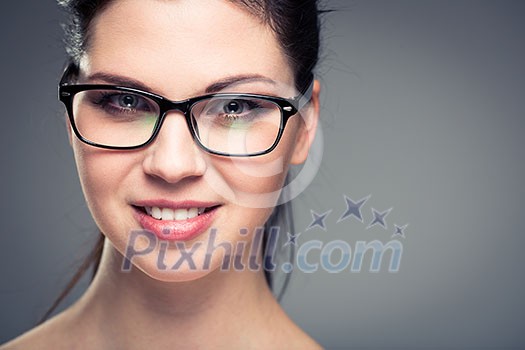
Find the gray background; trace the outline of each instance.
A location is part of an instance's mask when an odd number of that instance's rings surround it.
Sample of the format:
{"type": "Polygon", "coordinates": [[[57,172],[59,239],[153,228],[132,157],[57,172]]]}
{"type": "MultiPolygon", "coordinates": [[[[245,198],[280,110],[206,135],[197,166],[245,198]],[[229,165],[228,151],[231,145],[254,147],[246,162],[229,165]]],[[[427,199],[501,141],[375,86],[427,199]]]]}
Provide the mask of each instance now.
{"type": "MultiPolygon", "coordinates": [[[[340,10],[325,17],[324,55],[319,72],[324,85],[323,110],[324,155],[322,168],[312,185],[295,202],[300,243],[314,238],[328,242],[339,238],[353,246],[357,240],[390,241],[394,225],[409,224],[401,241],[404,249],[399,273],[387,273],[385,263],[380,273],[342,271],[334,275],[322,270],[312,274],[296,273],[282,304],[294,320],[329,349],[402,349],[525,348],[525,273],[523,214],[525,189],[524,142],[525,120],[525,1],[327,1],[328,5],[340,10]],[[372,194],[363,208],[364,224],[352,218],[336,223],[345,208],[343,193],[355,200],[372,194]],[[394,207],[387,218],[388,231],[376,226],[367,230],[372,208],[383,210],[394,207]],[[320,213],[332,209],[325,232],[319,228],[304,230],[311,221],[310,209],[320,213]]],[[[50,304],[90,246],[96,229],[84,204],[61,117],[62,109],[56,101],[56,86],[64,55],[61,43],[60,14],[52,0],[3,2],[1,28],[2,123],[0,142],[1,166],[0,343],[28,330],[50,304]]],[[[85,287],[85,280],[67,302],[74,300],[85,287]]]]}

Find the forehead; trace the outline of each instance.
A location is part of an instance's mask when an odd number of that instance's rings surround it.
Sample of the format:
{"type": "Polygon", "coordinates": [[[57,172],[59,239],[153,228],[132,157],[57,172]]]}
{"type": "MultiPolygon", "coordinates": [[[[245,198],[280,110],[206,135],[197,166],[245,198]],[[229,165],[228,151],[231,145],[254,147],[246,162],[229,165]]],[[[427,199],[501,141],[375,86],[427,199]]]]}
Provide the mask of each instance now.
{"type": "Polygon", "coordinates": [[[92,23],[89,47],[81,62],[82,72],[88,75],[99,71],[131,77],[170,94],[172,98],[181,98],[198,91],[211,81],[233,75],[259,74],[284,84],[293,85],[293,76],[291,68],[274,34],[269,27],[239,5],[223,0],[122,0],[114,2],[100,14],[92,23]]]}

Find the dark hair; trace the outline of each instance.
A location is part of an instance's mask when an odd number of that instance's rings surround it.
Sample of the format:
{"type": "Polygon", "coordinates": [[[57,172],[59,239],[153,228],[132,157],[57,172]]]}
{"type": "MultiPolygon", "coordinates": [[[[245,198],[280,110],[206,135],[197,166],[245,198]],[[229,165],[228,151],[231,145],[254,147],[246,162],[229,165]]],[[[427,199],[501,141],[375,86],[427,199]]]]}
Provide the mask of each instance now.
{"type": "MultiPolygon", "coordinates": [[[[261,19],[271,27],[290,62],[291,66],[294,71],[295,84],[299,91],[303,91],[306,84],[310,82],[312,73],[319,59],[320,37],[320,14],[328,11],[319,9],[318,0],[301,1],[297,0],[227,0],[245,7],[251,13],[261,19]]],[[[90,40],[90,27],[95,17],[116,0],[57,0],[58,4],[65,9],[69,17],[69,22],[64,25],[65,33],[65,46],[69,59],[68,63],[77,67],[82,55],[88,47],[90,40]]],[[[72,74],[78,73],[78,69],[71,69],[72,74]]]]}
{"type": "MultiPolygon", "coordinates": [[[[318,0],[227,0],[242,6],[270,26],[288,59],[293,70],[296,88],[301,92],[310,81],[319,58],[320,36],[320,14],[328,11],[319,11],[318,0]]],[[[68,80],[74,80],[78,74],[79,60],[88,47],[90,39],[90,28],[93,21],[107,6],[115,0],[57,0],[59,5],[66,10],[70,21],[64,25],[65,33],[65,45],[68,56],[67,69],[69,73],[68,80]]],[[[89,268],[93,266],[92,278],[96,274],[102,253],[102,247],[104,243],[104,235],[100,233],[95,245],[64,289],[38,323],[46,320],[69,293],[89,268]]],[[[276,207],[266,223],[262,249],[265,254],[270,227],[276,226],[281,228],[280,240],[284,237],[284,232],[294,233],[291,201],[276,207]]],[[[273,289],[273,279],[272,272],[265,269],[265,275],[269,286],[273,289]]],[[[284,283],[278,295],[280,299],[289,281],[290,274],[286,274],[284,283]]],[[[293,244],[289,244],[289,252],[292,259],[294,255],[293,244]]]]}

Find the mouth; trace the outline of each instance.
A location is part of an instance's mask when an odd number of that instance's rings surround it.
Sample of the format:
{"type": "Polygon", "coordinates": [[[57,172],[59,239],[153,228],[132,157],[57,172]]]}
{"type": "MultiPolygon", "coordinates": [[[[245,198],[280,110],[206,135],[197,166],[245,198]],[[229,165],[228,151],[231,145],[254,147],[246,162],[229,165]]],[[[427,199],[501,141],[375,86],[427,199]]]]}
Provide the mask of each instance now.
{"type": "Polygon", "coordinates": [[[219,205],[213,205],[215,206],[203,207],[175,208],[160,207],[154,206],[135,206],[136,209],[149,216],[157,220],[164,221],[182,221],[189,220],[202,215],[211,211],[219,207],[219,205]]]}
{"type": "Polygon", "coordinates": [[[174,202],[160,199],[162,200],[156,200],[137,202],[132,204],[134,211],[136,220],[142,228],[153,233],[159,238],[163,240],[174,241],[187,241],[195,238],[210,228],[216,218],[220,215],[219,209],[223,204],[195,201],[190,201],[174,202]]]}

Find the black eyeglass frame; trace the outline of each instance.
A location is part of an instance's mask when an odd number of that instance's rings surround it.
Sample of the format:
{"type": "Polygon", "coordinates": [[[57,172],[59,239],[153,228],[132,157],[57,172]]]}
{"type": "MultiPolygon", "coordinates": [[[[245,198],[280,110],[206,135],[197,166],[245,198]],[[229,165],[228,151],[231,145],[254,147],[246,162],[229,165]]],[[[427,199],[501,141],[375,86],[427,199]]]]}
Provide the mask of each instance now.
{"type": "Polygon", "coordinates": [[[179,101],[172,101],[160,95],[138,89],[123,86],[102,84],[76,84],[70,85],[66,83],[60,83],[58,91],[59,99],[65,106],[73,131],[78,139],[87,144],[92,146],[106,149],[121,150],[132,150],[141,148],[146,146],[153,142],[158,134],[168,112],[175,110],[181,111],[185,118],[188,128],[193,139],[200,148],[211,154],[230,157],[250,157],[268,154],[276,148],[282,137],[286,125],[289,119],[296,114],[311,100],[313,83],[313,76],[312,76],[304,91],[295,97],[291,98],[285,98],[258,94],[232,93],[216,93],[199,96],[179,101]],[[259,152],[246,154],[234,154],[221,152],[210,149],[202,144],[191,121],[191,111],[194,105],[200,101],[217,97],[228,98],[256,98],[272,102],[278,106],[281,112],[281,120],[279,130],[274,143],[267,149],[259,152]],[[159,107],[159,115],[151,135],[148,140],[141,144],[134,146],[111,146],[93,142],[83,137],[77,128],[74,120],[73,109],[73,102],[74,96],[78,93],[90,90],[112,90],[128,92],[143,96],[157,103],[159,107]]]}

